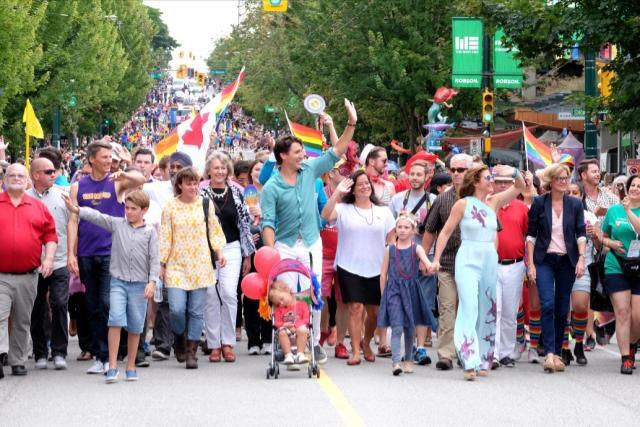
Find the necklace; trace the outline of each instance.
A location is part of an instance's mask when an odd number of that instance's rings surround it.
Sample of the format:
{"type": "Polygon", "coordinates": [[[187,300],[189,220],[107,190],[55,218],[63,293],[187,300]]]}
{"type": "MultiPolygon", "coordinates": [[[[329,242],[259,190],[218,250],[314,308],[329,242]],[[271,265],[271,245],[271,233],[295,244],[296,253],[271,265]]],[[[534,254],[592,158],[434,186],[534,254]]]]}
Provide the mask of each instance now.
{"type": "Polygon", "coordinates": [[[356,206],[355,204],[353,205],[354,209],[359,216],[364,219],[365,223],[368,225],[372,225],[373,223],[374,218],[373,209],[373,205],[371,208],[371,221],[368,220],[366,216],[362,214],[356,206]]]}
{"type": "Polygon", "coordinates": [[[399,259],[398,252],[398,248],[395,244],[395,257],[394,255],[395,260],[396,268],[400,276],[405,279],[408,280],[412,279],[415,275],[415,267],[414,256],[415,252],[414,247],[413,241],[409,249],[411,250],[410,255],[410,273],[408,274],[403,270],[402,265],[399,259]]]}
{"type": "Polygon", "coordinates": [[[226,197],[228,189],[228,186],[225,186],[224,190],[220,193],[216,193],[212,187],[211,190],[211,194],[214,199],[216,199],[221,200],[226,197]]]}

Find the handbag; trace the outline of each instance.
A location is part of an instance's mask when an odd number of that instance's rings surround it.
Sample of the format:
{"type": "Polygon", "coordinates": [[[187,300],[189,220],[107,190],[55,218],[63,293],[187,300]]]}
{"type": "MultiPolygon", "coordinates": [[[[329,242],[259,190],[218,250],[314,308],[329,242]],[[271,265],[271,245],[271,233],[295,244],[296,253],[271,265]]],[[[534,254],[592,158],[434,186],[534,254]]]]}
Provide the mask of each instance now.
{"type": "Polygon", "coordinates": [[[210,199],[207,197],[203,197],[203,208],[205,220],[206,230],[206,238],[208,245],[212,264],[214,267],[217,260],[217,256],[211,245],[209,238],[209,226],[208,222],[209,214],[210,199]]]}
{"type": "Polygon", "coordinates": [[[590,276],[591,283],[590,302],[590,308],[595,311],[602,312],[613,312],[613,308],[610,300],[604,289],[604,269],[605,258],[604,254],[600,253],[596,257],[595,261],[587,266],[590,276]]]}
{"type": "MultiPolygon", "coordinates": [[[[640,280],[640,257],[629,257],[617,254],[613,251],[611,251],[617,259],[625,276],[632,280],[640,280]]],[[[636,232],[636,240],[638,240],[638,235],[636,232]]],[[[631,244],[629,249],[631,251],[631,244]]]]}

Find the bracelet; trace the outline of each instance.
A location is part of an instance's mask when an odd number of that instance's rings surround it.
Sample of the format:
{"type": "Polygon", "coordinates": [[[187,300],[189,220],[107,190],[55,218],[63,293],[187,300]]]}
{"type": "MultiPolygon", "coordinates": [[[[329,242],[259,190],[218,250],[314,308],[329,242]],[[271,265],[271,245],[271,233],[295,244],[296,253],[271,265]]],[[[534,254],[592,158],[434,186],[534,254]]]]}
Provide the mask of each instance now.
{"type": "Polygon", "coordinates": [[[356,127],[356,123],[347,123],[347,126],[354,127],[356,127]]]}

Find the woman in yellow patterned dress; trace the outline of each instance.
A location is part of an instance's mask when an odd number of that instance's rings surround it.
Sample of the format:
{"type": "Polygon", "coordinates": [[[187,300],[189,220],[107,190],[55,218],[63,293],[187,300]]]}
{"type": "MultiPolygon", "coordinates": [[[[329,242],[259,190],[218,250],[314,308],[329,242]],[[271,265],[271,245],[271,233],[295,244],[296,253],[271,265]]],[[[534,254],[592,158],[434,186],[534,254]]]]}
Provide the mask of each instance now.
{"type": "Polygon", "coordinates": [[[197,171],[189,166],[176,174],[173,187],[176,197],[168,202],[162,213],[160,247],[161,277],[168,291],[171,327],[175,336],[174,342],[176,359],[180,362],[186,361],[186,369],[197,369],[197,361],[195,354],[203,328],[203,316],[206,298],[207,288],[215,285],[216,279],[207,238],[218,259],[218,264],[222,267],[227,263],[221,251],[226,243],[223,231],[211,207],[208,217],[208,237],[203,208],[203,200],[200,196],[198,187],[200,178],[197,171]]]}

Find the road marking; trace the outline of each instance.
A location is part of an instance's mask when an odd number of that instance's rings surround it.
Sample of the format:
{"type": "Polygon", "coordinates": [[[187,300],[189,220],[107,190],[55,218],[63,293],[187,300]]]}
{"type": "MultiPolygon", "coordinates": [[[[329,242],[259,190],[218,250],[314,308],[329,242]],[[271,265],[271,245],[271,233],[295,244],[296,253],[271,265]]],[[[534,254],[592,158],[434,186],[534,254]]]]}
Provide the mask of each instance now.
{"type": "Polygon", "coordinates": [[[603,346],[597,346],[597,349],[603,350],[603,351],[619,358],[621,357],[621,355],[620,353],[609,349],[603,346]]]}
{"type": "Polygon", "coordinates": [[[318,383],[340,415],[347,426],[365,426],[364,422],[335,383],[331,379],[324,370],[320,370],[320,378],[316,378],[318,383]]]}

